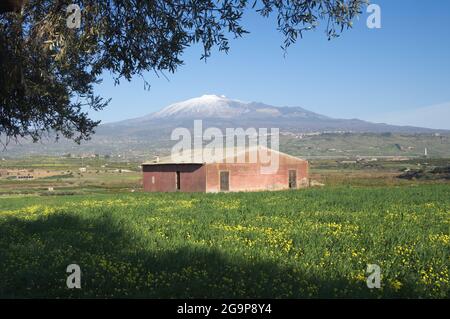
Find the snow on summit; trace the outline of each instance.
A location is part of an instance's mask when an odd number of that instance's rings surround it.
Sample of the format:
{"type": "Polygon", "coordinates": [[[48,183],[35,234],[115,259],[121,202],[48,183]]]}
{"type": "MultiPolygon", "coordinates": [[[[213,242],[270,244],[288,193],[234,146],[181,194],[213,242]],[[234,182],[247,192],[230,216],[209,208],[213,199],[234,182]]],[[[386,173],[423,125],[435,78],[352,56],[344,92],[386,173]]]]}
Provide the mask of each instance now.
{"type": "Polygon", "coordinates": [[[233,117],[248,112],[247,104],[241,101],[229,99],[223,95],[202,95],[202,96],[190,99],[169,105],[160,111],[153,114],[151,118],[165,118],[194,117],[198,116],[205,117],[233,117]]]}
{"type": "Polygon", "coordinates": [[[165,119],[169,120],[174,119],[207,119],[207,118],[240,120],[252,118],[265,119],[269,119],[285,117],[290,119],[297,118],[320,119],[327,119],[327,117],[304,109],[300,107],[277,107],[258,102],[245,102],[235,99],[230,99],[223,95],[206,94],[202,96],[175,103],[168,106],[157,112],[152,114],[144,119],[165,119]]]}

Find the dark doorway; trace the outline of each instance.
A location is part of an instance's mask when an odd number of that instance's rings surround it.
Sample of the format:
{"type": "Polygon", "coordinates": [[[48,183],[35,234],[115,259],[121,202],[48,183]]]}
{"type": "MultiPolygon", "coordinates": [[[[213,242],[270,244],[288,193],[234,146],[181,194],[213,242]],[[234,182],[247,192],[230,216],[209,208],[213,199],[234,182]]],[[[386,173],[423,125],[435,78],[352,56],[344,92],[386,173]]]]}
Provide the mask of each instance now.
{"type": "Polygon", "coordinates": [[[180,171],[177,171],[176,174],[176,190],[180,190],[181,188],[181,184],[180,171]]]}
{"type": "Polygon", "coordinates": [[[292,189],[296,189],[297,187],[297,174],[296,170],[289,170],[289,188],[292,189]]]}
{"type": "Polygon", "coordinates": [[[229,191],[229,172],[227,171],[221,171],[220,174],[220,190],[223,191],[229,191]]]}

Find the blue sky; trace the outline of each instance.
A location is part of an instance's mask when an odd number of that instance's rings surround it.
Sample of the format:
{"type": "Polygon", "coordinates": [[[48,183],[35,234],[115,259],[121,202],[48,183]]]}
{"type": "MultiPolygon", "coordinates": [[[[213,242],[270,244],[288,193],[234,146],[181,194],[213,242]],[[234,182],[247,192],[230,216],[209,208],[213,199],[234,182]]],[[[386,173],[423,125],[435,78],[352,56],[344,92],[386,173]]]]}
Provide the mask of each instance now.
{"type": "Polygon", "coordinates": [[[307,32],[284,56],[280,46],[283,37],[277,32],[274,19],[265,19],[253,13],[245,15],[243,23],[250,32],[244,38],[231,41],[231,49],[228,55],[216,51],[206,63],[200,60],[201,47],[188,48],[184,56],[185,65],[174,74],[167,74],[168,80],[150,73],[145,76],[151,87],[150,91],[145,91],[142,79],[138,78],[129,83],[125,81],[116,87],[109,76],[104,76],[104,82],[95,89],[103,96],[112,98],[110,105],[101,112],[91,113],[92,118],[108,122],[142,116],[158,110],[172,103],[205,94],[217,94],[246,101],[256,101],[278,106],[300,106],[312,111],[339,118],[357,118],[399,124],[410,124],[450,129],[450,123],[441,120],[450,111],[450,1],[446,0],[371,0],[381,7],[382,29],[368,29],[366,25],[367,13],[363,14],[352,29],[345,31],[339,38],[328,41],[322,29],[307,32]],[[420,122],[425,110],[434,110],[425,122],[420,122]]]}

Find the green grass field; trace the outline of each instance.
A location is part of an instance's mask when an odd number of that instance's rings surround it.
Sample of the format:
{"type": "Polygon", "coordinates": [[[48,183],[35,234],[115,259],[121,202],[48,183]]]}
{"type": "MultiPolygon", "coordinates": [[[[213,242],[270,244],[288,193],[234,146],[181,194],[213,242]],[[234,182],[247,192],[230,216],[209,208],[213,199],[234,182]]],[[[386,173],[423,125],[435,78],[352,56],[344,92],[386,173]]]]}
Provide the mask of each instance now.
{"type": "Polygon", "coordinates": [[[363,298],[396,297],[450,298],[449,274],[450,256],[450,183],[378,187],[329,187],[294,191],[226,194],[156,194],[134,193],[64,196],[10,196],[0,198],[0,297],[118,297],[183,298],[198,297],[237,298],[359,297],[363,298]],[[66,267],[74,262],[82,269],[82,290],[69,290],[66,286],[66,267]],[[366,283],[366,264],[380,265],[382,276],[381,289],[368,289],[366,283]]]}

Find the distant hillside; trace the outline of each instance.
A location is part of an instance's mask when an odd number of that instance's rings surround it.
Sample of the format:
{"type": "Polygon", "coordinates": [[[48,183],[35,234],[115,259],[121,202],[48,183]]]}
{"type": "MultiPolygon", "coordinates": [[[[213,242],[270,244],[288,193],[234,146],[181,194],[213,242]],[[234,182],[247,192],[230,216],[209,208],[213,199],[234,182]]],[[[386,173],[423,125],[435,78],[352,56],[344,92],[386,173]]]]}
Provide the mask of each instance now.
{"type": "MultiPolygon", "coordinates": [[[[363,148],[372,146],[383,155],[391,155],[396,152],[405,153],[406,147],[410,154],[419,154],[423,152],[422,146],[430,142],[415,144],[413,135],[431,136],[436,133],[447,135],[447,131],[407,126],[398,126],[364,121],[357,119],[337,119],[312,112],[301,107],[278,107],[256,102],[244,102],[216,95],[204,95],[200,97],[169,105],[158,112],[138,118],[100,125],[91,141],[84,142],[79,146],[70,141],[61,141],[56,144],[51,141],[44,142],[37,144],[31,144],[25,141],[20,145],[8,145],[8,152],[3,152],[3,156],[19,156],[35,154],[55,155],[69,153],[78,154],[82,153],[113,154],[129,157],[142,157],[157,153],[167,153],[174,142],[169,139],[174,128],[179,127],[193,128],[193,120],[198,119],[203,119],[203,128],[216,127],[221,129],[242,127],[269,128],[278,128],[285,136],[282,140],[282,145],[303,144],[306,140],[300,141],[297,136],[314,132],[318,134],[329,133],[336,134],[338,140],[349,139],[341,134],[348,133],[358,136],[367,135],[362,139],[354,139],[356,147],[349,145],[345,149],[352,149],[351,153],[366,152],[363,148]],[[391,148],[391,144],[403,144],[403,137],[396,142],[394,136],[409,135],[411,140],[403,150],[396,146],[391,148]],[[374,139],[367,139],[368,134],[380,135],[376,140],[377,145],[371,145],[374,139]],[[380,146],[383,140],[387,141],[390,145],[380,146]],[[395,135],[388,138],[387,133],[395,135]]],[[[330,153],[329,149],[338,149],[332,146],[323,147],[329,144],[322,134],[321,137],[316,137],[314,143],[320,144],[307,146],[317,150],[309,153],[319,155],[323,153],[330,153]]],[[[345,155],[344,150],[339,151],[337,155],[345,155]]],[[[440,156],[446,153],[439,151],[440,156]]]]}
{"type": "Polygon", "coordinates": [[[141,135],[157,128],[169,128],[182,126],[191,127],[193,119],[203,119],[207,125],[221,128],[232,127],[264,127],[269,128],[273,127],[295,132],[313,132],[336,131],[382,133],[386,132],[397,133],[428,133],[437,131],[431,129],[407,126],[398,126],[379,123],[373,123],[357,119],[337,119],[312,112],[301,107],[277,107],[257,102],[244,102],[216,95],[204,95],[200,97],[191,99],[170,105],[155,113],[143,117],[104,125],[99,128],[98,134],[124,134],[129,136],[134,134],[141,135]]]}

